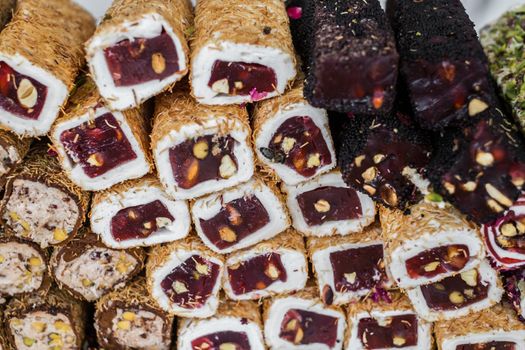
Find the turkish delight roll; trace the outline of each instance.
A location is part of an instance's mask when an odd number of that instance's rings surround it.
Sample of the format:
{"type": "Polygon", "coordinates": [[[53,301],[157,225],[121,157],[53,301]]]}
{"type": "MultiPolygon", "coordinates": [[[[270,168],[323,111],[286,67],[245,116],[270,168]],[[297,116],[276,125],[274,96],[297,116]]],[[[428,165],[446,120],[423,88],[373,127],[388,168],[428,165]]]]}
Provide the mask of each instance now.
{"type": "Polygon", "coordinates": [[[494,221],[483,225],[481,230],[486,248],[490,259],[499,269],[506,270],[525,266],[525,194],[522,193],[514,204],[506,210],[504,214],[494,221]]]}
{"type": "Polygon", "coordinates": [[[147,99],[170,87],[187,73],[189,65],[189,50],[185,33],[187,33],[192,21],[192,11],[188,0],[172,0],[168,1],[158,0],[119,0],[113,2],[94,35],[86,45],[87,57],[91,73],[102,96],[112,110],[122,110],[137,106],[147,99]]]}
{"type": "Polygon", "coordinates": [[[498,109],[492,108],[480,113],[478,117],[456,130],[450,130],[434,140],[436,145],[432,161],[429,165],[427,173],[434,187],[443,197],[454,205],[470,219],[480,224],[488,223],[499,217],[517,200],[525,181],[525,144],[514,123],[498,109]]]}
{"type": "Polygon", "coordinates": [[[291,228],[276,237],[258,244],[251,248],[230,254],[225,263],[225,271],[223,281],[223,288],[229,299],[235,300],[258,299],[274,295],[287,293],[303,289],[308,279],[308,264],[302,236],[291,228]]]}
{"type": "Polygon", "coordinates": [[[329,170],[335,166],[336,162],[334,147],[329,129],[327,111],[313,107],[302,96],[302,83],[297,83],[293,88],[277,98],[263,101],[256,105],[256,109],[253,116],[254,130],[254,141],[257,158],[268,171],[277,175],[283,182],[293,185],[316,176],[329,170]]]}
{"type": "Polygon", "coordinates": [[[418,201],[427,190],[428,182],[425,178],[425,167],[430,160],[431,148],[428,135],[417,128],[410,121],[410,117],[400,112],[387,116],[378,117],[360,116],[349,116],[340,127],[338,159],[345,182],[350,186],[361,192],[369,195],[375,200],[387,206],[403,208],[418,201]]]}
{"type": "Polygon", "coordinates": [[[40,291],[45,294],[50,285],[50,280],[47,268],[47,263],[48,257],[45,251],[39,247],[36,243],[28,241],[15,237],[10,237],[0,236],[0,306],[8,297],[40,291]]]}
{"type": "Polygon", "coordinates": [[[4,324],[3,310],[0,310],[0,350],[12,350],[12,346],[9,344],[8,339],[6,332],[6,330],[4,324]]]}
{"type": "Polygon", "coordinates": [[[441,321],[436,323],[434,328],[435,330],[436,340],[439,350],[509,350],[525,348],[525,325],[518,321],[512,311],[507,305],[503,304],[461,318],[454,322],[441,321]]]}
{"type": "Polygon", "coordinates": [[[447,320],[458,318],[479,310],[485,309],[499,302],[503,294],[501,282],[496,272],[487,261],[482,261],[477,267],[443,279],[437,282],[417,287],[407,290],[406,292],[419,316],[428,321],[447,320]]]}
{"type": "Polygon", "coordinates": [[[219,304],[218,292],[220,288],[223,271],[224,262],[221,256],[210,251],[193,233],[185,239],[160,246],[152,247],[146,267],[148,290],[158,306],[168,313],[183,317],[192,317],[205,318],[214,315],[219,304]]]}
{"type": "Polygon", "coordinates": [[[101,240],[110,248],[127,248],[139,246],[149,246],[172,241],[186,237],[190,231],[191,221],[188,205],[185,201],[177,201],[168,197],[157,178],[152,175],[147,175],[141,179],[129,181],[115,186],[103,192],[96,193],[93,198],[90,217],[92,231],[100,236],[101,240]]]}
{"type": "Polygon", "coordinates": [[[387,113],[392,109],[395,97],[395,89],[399,56],[396,49],[394,34],[378,1],[342,0],[307,1],[303,14],[305,16],[303,24],[306,28],[296,41],[302,42],[299,47],[306,47],[306,55],[302,55],[305,62],[307,75],[305,89],[305,95],[312,105],[336,111],[363,114],[387,113]]]}
{"type": "Polygon", "coordinates": [[[141,248],[122,250],[111,249],[102,244],[94,234],[85,229],[80,235],[63,246],[55,248],[50,260],[50,272],[59,287],[79,299],[91,302],[97,300],[103,295],[115,289],[122,288],[130,280],[142,270],[145,254],[141,248]]]}
{"type": "Polygon", "coordinates": [[[383,301],[375,302],[369,298],[359,303],[350,304],[348,311],[348,329],[345,349],[351,350],[372,349],[391,349],[420,350],[433,350],[432,326],[431,323],[425,321],[417,316],[412,307],[407,297],[400,293],[392,293],[390,302],[383,301]]]}
{"type": "Polygon", "coordinates": [[[99,344],[102,348],[110,350],[141,349],[169,350],[171,345],[173,323],[174,319],[158,308],[148,294],[145,278],[140,277],[122,289],[105,295],[96,303],[95,327],[99,344]]]}
{"type": "Polygon", "coordinates": [[[236,104],[261,100],[282,94],[296,75],[296,63],[287,14],[282,0],[262,0],[255,2],[247,2],[243,0],[202,0],[197,3],[195,22],[195,39],[192,43],[191,76],[192,93],[201,104],[236,104]]]}
{"type": "Polygon", "coordinates": [[[141,177],[149,172],[151,167],[151,161],[149,153],[149,143],[145,110],[140,108],[127,110],[122,112],[112,111],[104,104],[92,80],[87,77],[85,82],[79,87],[71,98],[65,112],[54,125],[50,135],[62,166],[72,181],[85,190],[96,191],[106,189],[120,182],[141,177]]]}
{"type": "Polygon", "coordinates": [[[525,6],[520,6],[511,9],[496,21],[481,30],[480,36],[480,40],[488,57],[491,73],[494,78],[497,82],[499,89],[506,103],[508,103],[515,119],[520,124],[522,132],[525,129],[525,107],[524,100],[525,96],[520,87],[525,76],[525,68],[522,64],[521,50],[520,46],[525,33],[525,6]]]}
{"type": "Polygon", "coordinates": [[[56,157],[49,155],[45,144],[39,143],[31,150],[27,159],[8,180],[6,185],[2,204],[0,210],[1,219],[7,233],[36,242],[43,248],[53,245],[61,244],[74,237],[84,221],[88,210],[90,195],[72,183],[61,168],[56,157]]]}
{"type": "Polygon", "coordinates": [[[155,118],[152,134],[152,148],[159,177],[168,194],[177,199],[191,199],[236,185],[250,179],[254,171],[253,153],[251,147],[251,133],[247,111],[244,107],[234,106],[205,106],[197,103],[184,88],[175,92],[163,95],[157,98],[155,118]]]}
{"type": "Polygon", "coordinates": [[[75,300],[62,291],[53,288],[44,296],[37,294],[32,294],[12,299],[6,307],[4,315],[4,323],[9,342],[14,348],[22,350],[35,349],[80,349],[84,338],[85,330],[85,306],[80,302],[75,300]]]}
{"type": "Polygon", "coordinates": [[[433,203],[422,202],[410,208],[410,212],[407,216],[402,211],[383,208],[380,211],[380,218],[385,246],[387,264],[392,275],[399,287],[408,288],[435,282],[452,275],[475,268],[485,258],[485,250],[477,227],[466,219],[456,210],[449,205],[444,208],[439,207],[433,203]]]}
{"type": "Polygon", "coordinates": [[[498,101],[489,77],[488,62],[477,36],[474,25],[469,18],[460,0],[442,2],[438,0],[415,1],[388,0],[387,5],[387,12],[397,37],[397,44],[401,56],[400,73],[406,86],[416,119],[421,126],[428,129],[439,129],[455,121],[473,117],[498,101]]]}
{"type": "Polygon", "coordinates": [[[31,138],[21,138],[14,134],[8,131],[0,130],[0,187],[4,186],[9,176],[23,160],[29,150],[31,142],[31,138]]]}
{"type": "Polygon", "coordinates": [[[284,184],[283,188],[287,195],[287,205],[292,218],[294,228],[306,236],[324,236],[337,234],[344,235],[361,231],[365,227],[374,222],[376,213],[375,204],[368,195],[358,192],[344,183],[340,171],[333,171],[294,186],[284,184]]]}
{"type": "Polygon", "coordinates": [[[316,295],[315,287],[308,287],[297,293],[287,296],[281,296],[266,300],[264,304],[264,331],[266,343],[271,349],[339,350],[343,348],[343,342],[346,325],[344,313],[339,307],[324,305],[316,295]]]}
{"type": "Polygon", "coordinates": [[[12,17],[13,12],[15,9],[17,1],[15,0],[4,0],[0,1],[0,29],[3,29],[4,27],[12,17]]]}
{"type": "Polygon", "coordinates": [[[521,321],[525,322],[525,268],[521,268],[504,273],[504,286],[506,294],[521,321]]]}
{"type": "Polygon", "coordinates": [[[261,315],[257,303],[250,301],[227,301],[221,303],[216,315],[210,318],[204,320],[192,319],[182,319],[178,328],[178,335],[177,348],[180,350],[214,349],[227,350],[248,349],[255,350],[266,350],[263,339],[261,315]]]}
{"type": "Polygon", "coordinates": [[[198,235],[207,246],[214,251],[223,254],[244,248],[273,237],[282,232],[289,227],[290,223],[283,199],[277,189],[272,184],[265,184],[262,178],[256,177],[248,182],[233,188],[198,199],[193,203],[191,210],[193,221],[198,235]]]}
{"type": "Polygon", "coordinates": [[[38,136],[46,134],[57,117],[62,106],[66,101],[69,92],[73,89],[76,76],[84,64],[83,51],[83,44],[91,35],[95,28],[94,20],[86,10],[69,0],[20,0],[11,22],[0,34],[2,45],[0,52],[0,126],[21,135],[38,136]]]}
{"type": "Polygon", "coordinates": [[[360,297],[373,293],[380,289],[387,288],[392,285],[390,275],[385,265],[384,256],[384,246],[381,236],[381,229],[375,225],[360,232],[347,236],[312,238],[307,241],[308,250],[316,277],[321,299],[327,305],[333,304],[337,305],[359,300],[360,297]]]}

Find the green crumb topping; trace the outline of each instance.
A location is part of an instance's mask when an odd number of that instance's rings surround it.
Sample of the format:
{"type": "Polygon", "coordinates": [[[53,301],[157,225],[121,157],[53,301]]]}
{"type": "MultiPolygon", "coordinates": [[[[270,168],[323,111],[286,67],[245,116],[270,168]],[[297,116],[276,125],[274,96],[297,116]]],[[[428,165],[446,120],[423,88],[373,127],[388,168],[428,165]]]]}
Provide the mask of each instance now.
{"type": "Polygon", "coordinates": [[[522,131],[525,131],[525,53],[524,49],[525,43],[525,6],[520,6],[506,13],[495,22],[481,30],[480,39],[489,60],[491,72],[494,78],[497,82],[503,97],[511,107],[515,118],[520,124],[522,131]]]}

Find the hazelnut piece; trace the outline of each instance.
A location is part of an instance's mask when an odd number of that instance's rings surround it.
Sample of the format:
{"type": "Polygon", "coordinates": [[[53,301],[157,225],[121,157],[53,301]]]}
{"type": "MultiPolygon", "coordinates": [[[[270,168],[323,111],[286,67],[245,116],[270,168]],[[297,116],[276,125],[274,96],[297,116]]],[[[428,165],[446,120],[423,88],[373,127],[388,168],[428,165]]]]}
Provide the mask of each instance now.
{"type": "Polygon", "coordinates": [[[279,271],[275,265],[271,263],[269,263],[266,268],[264,272],[266,276],[268,276],[270,279],[275,280],[280,277],[279,276],[280,272],[279,271]]]}
{"type": "Polygon", "coordinates": [[[459,292],[458,291],[454,291],[449,294],[449,299],[452,303],[457,305],[463,303],[465,299],[463,295],[459,292]]]}
{"type": "Polygon", "coordinates": [[[331,207],[329,202],[323,199],[321,199],[314,203],[314,207],[317,212],[321,213],[325,213],[329,211],[331,207]]]}
{"type": "Polygon", "coordinates": [[[365,181],[366,182],[370,182],[374,180],[377,174],[377,169],[374,167],[370,167],[364,171],[361,176],[365,181]]]}
{"type": "Polygon", "coordinates": [[[494,161],[494,157],[492,154],[492,153],[482,151],[478,151],[476,154],[476,162],[481,165],[486,167],[491,166],[493,165],[494,161]]]}
{"type": "Polygon", "coordinates": [[[195,143],[193,147],[193,154],[197,159],[201,160],[207,157],[207,156],[209,152],[209,147],[207,142],[205,141],[200,141],[196,143],[195,143]]]}
{"type": "Polygon", "coordinates": [[[32,108],[36,105],[37,100],[38,96],[38,92],[32,83],[27,79],[22,79],[19,84],[17,91],[17,97],[19,102],[21,106],[27,109],[32,108]]]}
{"type": "Polygon", "coordinates": [[[223,241],[230,242],[235,242],[237,237],[236,238],[236,233],[230,228],[226,226],[224,226],[219,229],[219,233],[220,237],[223,241]]]}
{"type": "Polygon", "coordinates": [[[440,262],[436,261],[434,262],[429,263],[424,266],[424,271],[427,272],[431,272],[436,270],[440,264],[440,262]]]}
{"type": "Polygon", "coordinates": [[[468,115],[472,117],[486,110],[489,106],[484,102],[479,99],[475,98],[469,102],[468,107],[468,115]]]}
{"type": "Polygon", "coordinates": [[[462,280],[468,285],[472,287],[475,287],[477,284],[478,273],[477,270],[471,270],[463,272],[460,275],[462,280]]]}
{"type": "Polygon", "coordinates": [[[219,173],[222,178],[229,178],[235,174],[237,170],[237,168],[231,157],[228,155],[224,155],[221,160],[221,162],[219,168],[219,173]]]}
{"type": "Polygon", "coordinates": [[[226,78],[215,81],[210,88],[215,92],[224,94],[228,94],[229,92],[229,84],[227,79],[226,78]]]}
{"type": "Polygon", "coordinates": [[[156,74],[160,74],[164,72],[166,68],[166,62],[164,56],[160,53],[157,52],[152,55],[152,59],[151,64],[153,70],[156,74]]]}

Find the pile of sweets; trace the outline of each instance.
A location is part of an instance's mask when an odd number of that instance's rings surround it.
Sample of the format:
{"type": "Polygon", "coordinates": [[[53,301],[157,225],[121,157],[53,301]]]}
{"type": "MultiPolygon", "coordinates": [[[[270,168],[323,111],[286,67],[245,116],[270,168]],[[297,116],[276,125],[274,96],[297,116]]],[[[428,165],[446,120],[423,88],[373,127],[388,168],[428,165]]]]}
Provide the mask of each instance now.
{"type": "Polygon", "coordinates": [[[0,2],[0,180],[3,196],[0,206],[0,350],[138,349],[151,350],[350,350],[375,349],[444,350],[525,350],[525,176],[525,122],[524,69],[525,7],[514,9],[482,32],[483,48],[460,0],[388,0],[385,12],[376,0],[198,0],[115,0],[98,26],[89,14],[69,0],[5,0],[0,2]]]}

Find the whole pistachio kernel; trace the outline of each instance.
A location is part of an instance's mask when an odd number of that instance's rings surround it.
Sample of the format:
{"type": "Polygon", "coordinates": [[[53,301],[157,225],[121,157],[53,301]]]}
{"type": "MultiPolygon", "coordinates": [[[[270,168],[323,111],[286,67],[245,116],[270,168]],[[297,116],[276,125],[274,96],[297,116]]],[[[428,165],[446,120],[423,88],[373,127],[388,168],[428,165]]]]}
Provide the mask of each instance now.
{"type": "Polygon", "coordinates": [[[432,192],[428,194],[425,197],[426,200],[432,202],[437,202],[435,203],[443,202],[443,197],[437,193],[436,192],[432,192]]]}

